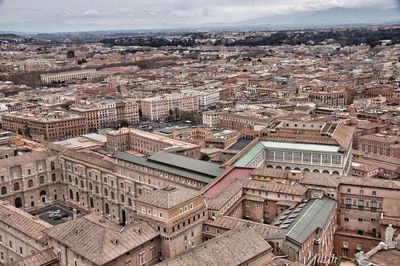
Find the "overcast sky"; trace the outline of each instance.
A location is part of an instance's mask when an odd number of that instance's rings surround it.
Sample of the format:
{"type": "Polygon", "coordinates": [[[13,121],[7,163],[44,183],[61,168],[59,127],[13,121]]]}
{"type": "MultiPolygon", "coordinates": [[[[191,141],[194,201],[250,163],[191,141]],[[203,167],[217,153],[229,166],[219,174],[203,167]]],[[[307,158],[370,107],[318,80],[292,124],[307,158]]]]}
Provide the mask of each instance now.
{"type": "Polygon", "coordinates": [[[255,18],[272,16],[279,14],[291,14],[299,12],[322,10],[334,7],[368,7],[391,8],[395,7],[397,0],[0,0],[0,30],[33,31],[63,31],[86,30],[133,29],[182,27],[187,26],[196,26],[213,23],[231,23],[255,18]]]}

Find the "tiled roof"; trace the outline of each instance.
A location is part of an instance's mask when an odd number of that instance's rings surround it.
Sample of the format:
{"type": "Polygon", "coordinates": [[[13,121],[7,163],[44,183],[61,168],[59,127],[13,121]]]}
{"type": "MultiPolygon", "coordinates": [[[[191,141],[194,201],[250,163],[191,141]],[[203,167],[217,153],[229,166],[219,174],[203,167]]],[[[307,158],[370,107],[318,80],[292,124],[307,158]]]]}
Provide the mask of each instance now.
{"type": "Polygon", "coordinates": [[[231,230],[220,236],[203,243],[195,248],[176,257],[162,262],[156,265],[163,266],[185,266],[190,265],[203,266],[232,265],[241,265],[245,264],[255,257],[272,251],[271,246],[258,234],[254,230],[247,228],[240,228],[242,229],[231,230]]]}
{"type": "Polygon", "coordinates": [[[3,223],[25,234],[39,242],[43,243],[47,241],[45,234],[42,233],[43,230],[52,227],[51,225],[21,210],[14,207],[3,201],[0,201],[0,223],[3,223]]]}
{"type": "Polygon", "coordinates": [[[277,233],[281,231],[277,226],[268,225],[256,222],[254,222],[233,217],[227,216],[221,216],[219,217],[218,217],[214,220],[208,220],[203,224],[212,226],[226,229],[230,230],[244,228],[250,228],[256,232],[264,238],[266,238],[277,233]]]}
{"type": "Polygon", "coordinates": [[[139,202],[165,209],[171,209],[190,200],[191,200],[200,195],[200,192],[193,190],[186,189],[169,186],[164,188],[152,191],[144,195],[140,196],[137,200],[139,202]]]}
{"type": "Polygon", "coordinates": [[[158,234],[151,226],[146,223],[131,224],[123,227],[94,214],[88,215],[59,225],[44,231],[48,236],[58,241],[76,253],[97,265],[104,265],[135,248],[158,236],[158,234]]]}
{"type": "Polygon", "coordinates": [[[45,250],[44,250],[37,253],[29,256],[10,264],[9,266],[38,266],[53,265],[57,265],[58,260],[56,255],[50,248],[45,250]]]}
{"type": "Polygon", "coordinates": [[[267,191],[272,192],[278,192],[288,194],[299,195],[303,195],[306,193],[307,189],[306,187],[300,184],[285,184],[272,182],[268,182],[255,180],[246,180],[248,181],[243,181],[243,187],[246,189],[251,189],[267,191]]]}
{"type": "Polygon", "coordinates": [[[237,179],[236,179],[222,190],[220,191],[216,197],[210,198],[205,198],[207,205],[209,209],[218,210],[219,210],[232,198],[240,191],[243,189],[242,181],[237,179]]]}

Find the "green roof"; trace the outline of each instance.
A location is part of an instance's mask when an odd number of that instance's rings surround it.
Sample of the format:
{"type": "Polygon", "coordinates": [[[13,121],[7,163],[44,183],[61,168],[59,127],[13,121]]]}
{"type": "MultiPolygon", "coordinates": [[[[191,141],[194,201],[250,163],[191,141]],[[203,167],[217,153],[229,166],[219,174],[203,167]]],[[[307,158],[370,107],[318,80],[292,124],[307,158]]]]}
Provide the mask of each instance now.
{"type": "Polygon", "coordinates": [[[172,166],[194,172],[206,175],[211,177],[215,177],[221,174],[223,169],[218,164],[214,163],[207,162],[200,160],[172,153],[160,151],[151,155],[148,160],[172,166]]]}
{"type": "MultiPolygon", "coordinates": [[[[296,207],[289,211],[283,211],[274,221],[281,221],[280,228],[285,224],[289,223],[290,225],[282,232],[271,237],[271,239],[277,239],[284,238],[292,243],[288,245],[294,248],[293,241],[298,242],[297,246],[300,247],[317,228],[323,228],[328,221],[329,216],[335,211],[336,201],[328,197],[324,197],[320,199],[311,199],[306,204],[302,203],[296,207]],[[302,208],[300,211],[295,218],[290,218],[296,215],[296,210],[297,209],[302,208]]],[[[276,225],[276,222],[272,223],[276,225]]]]}
{"type": "Polygon", "coordinates": [[[235,163],[235,167],[247,167],[250,162],[258,155],[262,152],[263,152],[265,148],[263,144],[260,142],[259,142],[247,153],[243,156],[235,163]]]}
{"type": "MultiPolygon", "coordinates": [[[[179,176],[184,177],[205,183],[209,183],[217,176],[211,176],[210,173],[211,171],[206,174],[197,171],[197,169],[190,169],[190,162],[186,168],[180,168],[177,163],[172,160],[181,160],[187,163],[186,157],[177,155],[180,158],[174,157],[169,157],[168,156],[169,160],[159,158],[159,161],[155,160],[150,160],[150,157],[140,157],[123,152],[118,152],[114,154],[114,158],[150,168],[179,176]]],[[[169,152],[164,154],[171,155],[169,152]]],[[[157,160],[157,157],[152,158],[157,160]]],[[[221,174],[223,170],[221,167],[221,174]]],[[[214,167],[214,163],[213,166],[209,168],[214,167]]],[[[191,160],[188,161],[191,162],[191,160]]]]}

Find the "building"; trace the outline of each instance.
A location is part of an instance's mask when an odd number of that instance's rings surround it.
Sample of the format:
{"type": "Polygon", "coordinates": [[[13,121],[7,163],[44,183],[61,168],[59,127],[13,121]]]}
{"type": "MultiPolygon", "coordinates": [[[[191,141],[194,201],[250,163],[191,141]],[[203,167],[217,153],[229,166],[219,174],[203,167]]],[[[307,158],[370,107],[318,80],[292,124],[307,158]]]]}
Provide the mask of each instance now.
{"type": "Polygon", "coordinates": [[[262,166],[266,166],[267,168],[293,170],[313,172],[328,173],[339,175],[344,175],[349,173],[351,166],[352,136],[353,132],[353,128],[336,123],[293,122],[291,121],[278,121],[265,130],[260,132],[260,140],[248,146],[224,165],[233,165],[237,167],[243,167],[256,168],[262,166]]]}
{"type": "Polygon", "coordinates": [[[139,107],[136,103],[129,101],[122,101],[106,100],[104,101],[97,101],[89,102],[78,104],[71,106],[70,111],[75,113],[83,117],[85,117],[87,125],[89,129],[97,129],[109,126],[116,123],[125,121],[130,124],[139,124],[139,107]]]}
{"type": "Polygon", "coordinates": [[[172,139],[163,135],[154,133],[146,132],[141,130],[128,128],[121,128],[120,130],[107,132],[107,142],[106,146],[107,150],[112,151],[122,151],[133,150],[142,153],[146,155],[150,155],[156,152],[165,150],[170,151],[174,151],[185,155],[194,158],[200,158],[200,146],[190,143],[179,140],[172,139]]]}
{"type": "Polygon", "coordinates": [[[40,81],[44,84],[48,84],[63,83],[67,81],[74,80],[85,80],[89,81],[97,75],[97,73],[96,69],[82,69],[84,70],[79,70],[56,73],[42,74],[40,76],[40,81]]]}
{"type": "Polygon", "coordinates": [[[252,117],[239,114],[229,113],[223,113],[220,115],[219,122],[219,127],[222,128],[230,129],[240,131],[244,129],[249,126],[259,125],[262,126],[267,126],[270,121],[271,120],[267,119],[252,117]]]}
{"type": "Polygon", "coordinates": [[[0,201],[0,265],[9,265],[13,262],[41,251],[45,250],[47,246],[47,238],[42,231],[51,227],[51,225],[11,205],[5,201],[0,201]]]}
{"type": "Polygon", "coordinates": [[[124,226],[113,223],[97,215],[91,214],[85,216],[56,226],[43,231],[49,239],[47,244],[55,254],[62,265],[104,266],[119,265],[153,265],[159,260],[160,244],[159,234],[148,223],[135,223],[124,226]]]}
{"type": "Polygon", "coordinates": [[[220,121],[220,119],[221,115],[225,112],[211,111],[207,111],[202,113],[202,123],[207,126],[210,127],[219,127],[220,121]]]}
{"type": "Polygon", "coordinates": [[[397,158],[400,158],[400,136],[395,136],[380,134],[376,134],[372,135],[366,135],[358,137],[358,145],[357,149],[366,153],[372,153],[370,154],[380,155],[397,158]]]}
{"type": "Polygon", "coordinates": [[[83,135],[87,133],[88,129],[85,117],[65,111],[50,111],[37,109],[32,111],[18,111],[8,113],[2,115],[2,122],[3,128],[20,134],[29,135],[35,138],[50,141],[55,141],[83,135]]]}
{"type": "Polygon", "coordinates": [[[338,91],[327,91],[321,90],[323,91],[315,91],[309,92],[308,99],[309,101],[317,104],[326,106],[339,107],[347,106],[350,102],[350,96],[348,92],[344,90],[338,91]]]}
{"type": "Polygon", "coordinates": [[[162,262],[156,265],[165,266],[198,265],[269,265],[273,260],[272,247],[259,235],[251,229],[247,228],[244,228],[233,230],[210,240],[200,245],[196,248],[180,255],[162,262]]]}
{"type": "Polygon", "coordinates": [[[197,95],[183,93],[168,94],[161,96],[157,96],[149,98],[143,99],[141,102],[141,106],[142,114],[143,118],[154,121],[165,120],[169,116],[173,115],[177,115],[177,112],[197,112],[199,109],[199,101],[197,95]]]}
{"type": "Polygon", "coordinates": [[[152,226],[161,234],[161,258],[167,258],[174,257],[186,251],[194,248],[202,242],[202,225],[204,220],[207,219],[206,205],[200,193],[196,191],[169,186],[149,193],[138,198],[136,203],[137,217],[139,220],[151,222],[152,226]]]}

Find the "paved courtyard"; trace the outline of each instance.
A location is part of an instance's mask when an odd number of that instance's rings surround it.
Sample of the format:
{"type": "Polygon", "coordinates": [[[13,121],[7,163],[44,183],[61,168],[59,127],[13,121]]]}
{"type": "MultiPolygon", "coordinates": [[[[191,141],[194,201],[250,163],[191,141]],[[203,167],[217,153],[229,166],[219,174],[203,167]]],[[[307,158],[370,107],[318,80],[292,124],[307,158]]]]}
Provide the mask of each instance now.
{"type": "Polygon", "coordinates": [[[56,204],[52,204],[31,212],[32,215],[36,216],[42,220],[48,223],[53,225],[57,225],[63,223],[67,221],[72,217],[72,213],[73,213],[71,208],[58,203],[56,204]],[[57,211],[58,210],[60,211],[59,215],[63,216],[60,218],[49,217],[50,213],[53,212],[57,211]]]}

